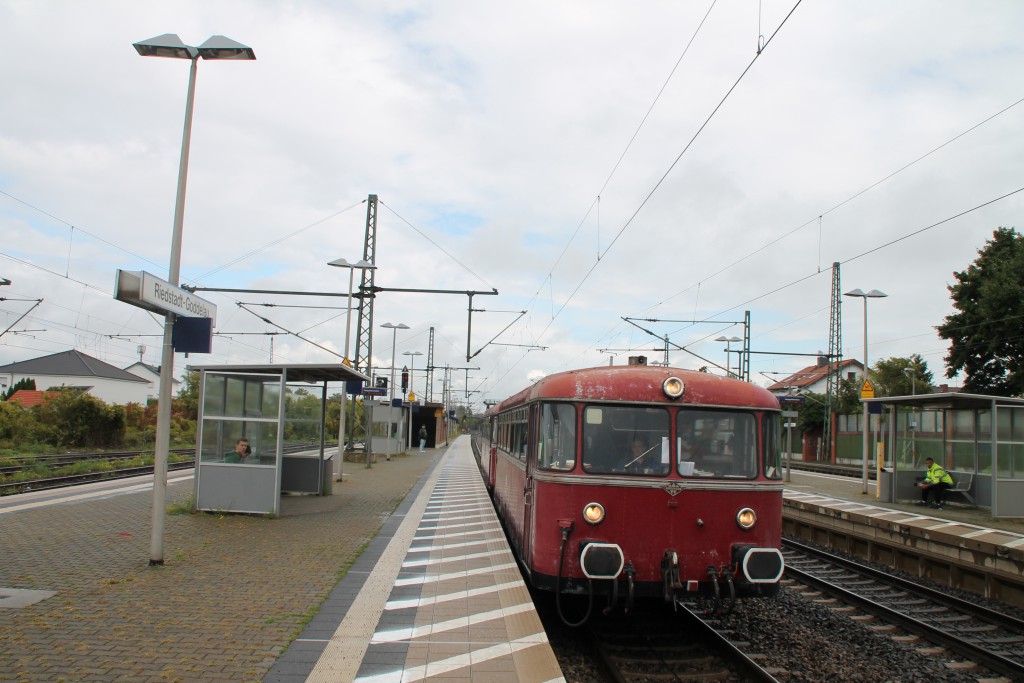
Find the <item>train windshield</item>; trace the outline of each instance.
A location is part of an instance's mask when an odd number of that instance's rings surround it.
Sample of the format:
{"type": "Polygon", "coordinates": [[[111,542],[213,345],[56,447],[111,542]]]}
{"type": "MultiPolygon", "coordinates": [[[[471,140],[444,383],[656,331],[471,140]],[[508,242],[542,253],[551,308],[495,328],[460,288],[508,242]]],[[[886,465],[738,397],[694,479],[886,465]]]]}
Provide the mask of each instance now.
{"type": "Polygon", "coordinates": [[[583,416],[582,449],[583,468],[586,472],[598,474],[619,473],[652,476],[665,476],[670,470],[669,415],[665,409],[602,405],[585,407],[583,416]]]}
{"type": "Polygon", "coordinates": [[[679,475],[697,477],[752,478],[757,475],[757,422],[754,414],[722,411],[694,410],[680,410],[677,416],[677,450],[679,454],[679,475]]]}

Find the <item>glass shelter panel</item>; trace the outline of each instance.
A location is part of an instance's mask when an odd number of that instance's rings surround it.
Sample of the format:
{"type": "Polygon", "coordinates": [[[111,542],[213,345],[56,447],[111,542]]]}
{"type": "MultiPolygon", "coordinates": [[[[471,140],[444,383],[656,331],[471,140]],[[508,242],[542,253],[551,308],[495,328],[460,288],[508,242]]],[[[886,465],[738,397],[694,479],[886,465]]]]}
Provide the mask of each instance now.
{"type": "Polygon", "coordinates": [[[216,415],[220,416],[225,415],[224,406],[226,379],[225,375],[206,373],[205,378],[204,401],[203,411],[205,415],[216,415]]]}
{"type": "Polygon", "coordinates": [[[278,406],[275,397],[280,396],[280,377],[264,375],[236,375],[208,372],[204,373],[203,413],[200,442],[200,461],[249,465],[275,465],[277,458],[278,406]],[[267,400],[267,395],[274,397],[272,401],[267,400]]]}
{"type": "Polygon", "coordinates": [[[583,415],[582,446],[583,470],[597,474],[621,473],[652,476],[667,475],[670,466],[669,415],[665,409],[602,405],[585,407],[583,415]]]}
{"type": "Polygon", "coordinates": [[[290,385],[286,389],[285,412],[284,443],[289,452],[301,450],[305,447],[310,448],[318,447],[320,443],[323,403],[320,393],[313,393],[303,386],[290,385]]]}

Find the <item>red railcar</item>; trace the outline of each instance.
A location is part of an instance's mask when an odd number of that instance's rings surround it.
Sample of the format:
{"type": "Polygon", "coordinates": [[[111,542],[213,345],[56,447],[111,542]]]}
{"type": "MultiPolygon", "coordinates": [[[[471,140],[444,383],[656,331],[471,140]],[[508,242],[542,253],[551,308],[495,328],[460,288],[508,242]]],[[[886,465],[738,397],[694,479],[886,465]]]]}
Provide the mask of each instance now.
{"type": "Polygon", "coordinates": [[[737,596],[775,594],[784,566],[780,548],[782,503],[779,404],[769,391],[742,381],[680,369],[634,365],[592,368],[550,375],[488,411],[488,433],[477,437],[481,468],[516,555],[533,586],[558,594],[622,596],[629,604],[636,596],[660,596],[670,601],[704,593],[728,608],[737,596]]]}

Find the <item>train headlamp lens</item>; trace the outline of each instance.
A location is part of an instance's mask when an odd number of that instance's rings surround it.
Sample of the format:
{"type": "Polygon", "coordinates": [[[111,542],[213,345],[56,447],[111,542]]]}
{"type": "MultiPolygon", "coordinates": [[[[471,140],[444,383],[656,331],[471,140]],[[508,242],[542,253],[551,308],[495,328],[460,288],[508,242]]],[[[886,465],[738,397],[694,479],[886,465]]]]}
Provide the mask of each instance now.
{"type": "Polygon", "coordinates": [[[583,510],[583,517],[585,521],[592,525],[600,524],[605,517],[605,511],[602,505],[598,503],[588,503],[583,510]]]}
{"type": "Polygon", "coordinates": [[[684,384],[682,380],[676,377],[669,377],[663,381],[663,391],[666,396],[673,399],[678,398],[684,393],[684,384]]]}
{"type": "Polygon", "coordinates": [[[750,529],[755,525],[757,520],[756,513],[750,508],[742,508],[737,514],[736,520],[741,529],[750,529]]]}

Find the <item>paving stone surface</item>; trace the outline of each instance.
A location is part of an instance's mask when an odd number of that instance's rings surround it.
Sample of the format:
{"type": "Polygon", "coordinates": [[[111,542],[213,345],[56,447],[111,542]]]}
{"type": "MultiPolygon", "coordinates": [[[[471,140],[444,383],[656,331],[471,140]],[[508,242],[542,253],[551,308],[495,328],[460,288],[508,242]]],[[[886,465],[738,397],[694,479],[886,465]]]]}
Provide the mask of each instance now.
{"type": "MultiPolygon", "coordinates": [[[[325,598],[425,471],[442,453],[440,449],[420,454],[415,451],[375,464],[370,470],[358,463],[344,463],[345,482],[336,484],[332,497],[282,497],[282,515],[276,518],[204,513],[167,515],[164,539],[164,566],[149,567],[152,491],[10,513],[0,517],[0,587],[57,592],[55,596],[20,609],[0,609],[0,681],[260,681],[307,622],[313,618],[325,598]]],[[[192,492],[192,480],[169,486],[168,504],[186,500],[192,492]]]]}

